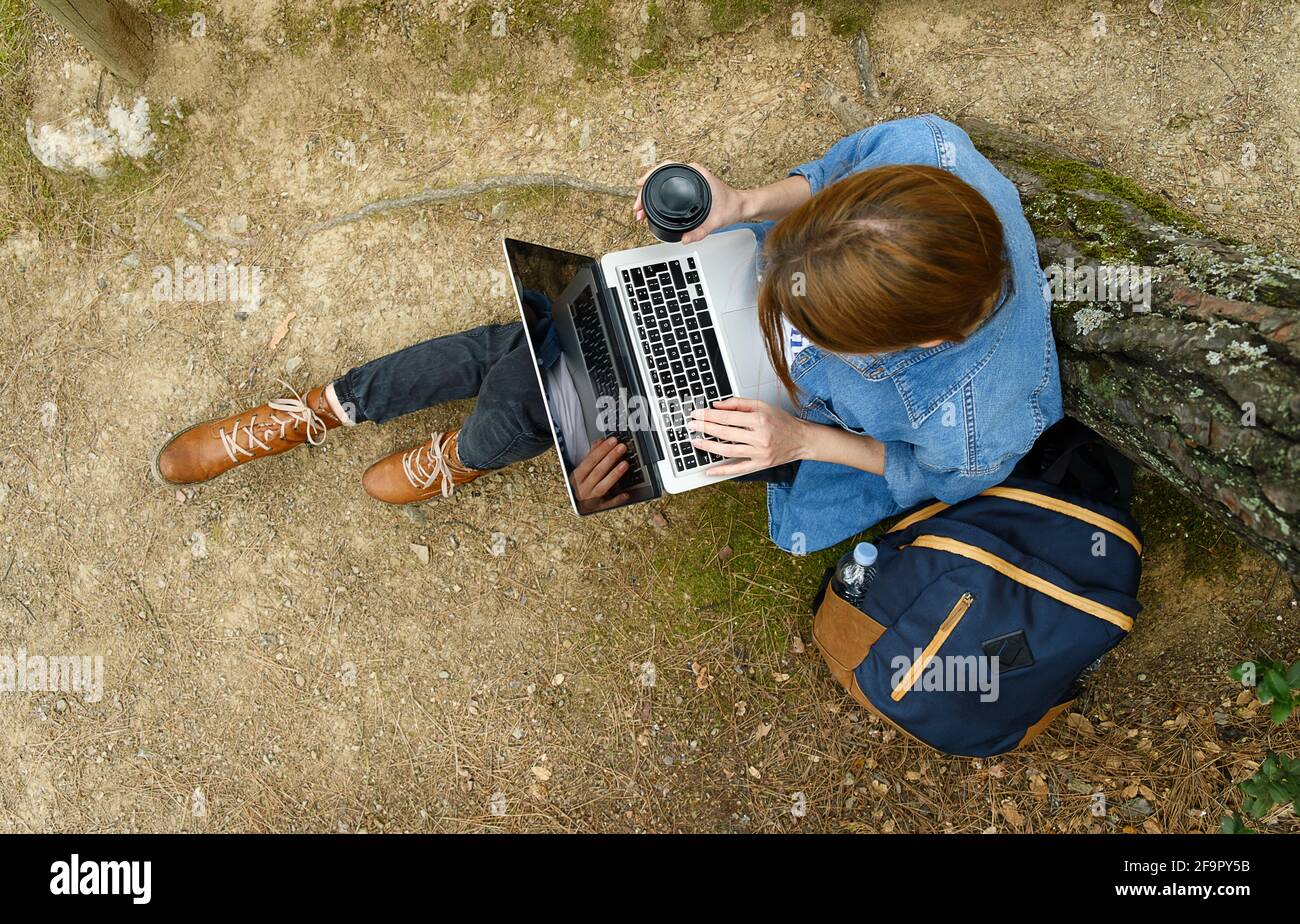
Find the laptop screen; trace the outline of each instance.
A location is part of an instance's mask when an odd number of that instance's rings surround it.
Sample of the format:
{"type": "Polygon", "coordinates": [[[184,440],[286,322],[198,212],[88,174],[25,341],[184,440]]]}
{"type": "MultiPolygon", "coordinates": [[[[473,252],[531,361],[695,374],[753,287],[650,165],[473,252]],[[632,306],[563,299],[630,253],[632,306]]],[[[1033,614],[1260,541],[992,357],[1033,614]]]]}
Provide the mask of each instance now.
{"type": "Polygon", "coordinates": [[[514,286],[571,503],[580,516],[647,500],[660,494],[647,443],[652,438],[646,427],[631,427],[628,410],[642,403],[642,392],[621,346],[623,335],[602,288],[599,267],[590,257],[508,238],[503,242],[514,286]]]}

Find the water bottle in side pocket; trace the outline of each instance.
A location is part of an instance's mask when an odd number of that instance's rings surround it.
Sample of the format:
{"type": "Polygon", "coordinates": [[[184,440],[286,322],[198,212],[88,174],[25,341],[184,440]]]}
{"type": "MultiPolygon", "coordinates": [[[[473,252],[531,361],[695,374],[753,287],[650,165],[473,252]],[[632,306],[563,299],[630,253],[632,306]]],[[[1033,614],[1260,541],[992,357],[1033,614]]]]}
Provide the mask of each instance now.
{"type": "Polygon", "coordinates": [[[856,605],[860,603],[877,574],[875,564],[877,557],[877,549],[872,543],[862,542],[841,558],[836,567],[832,581],[832,590],[845,601],[856,605]]]}

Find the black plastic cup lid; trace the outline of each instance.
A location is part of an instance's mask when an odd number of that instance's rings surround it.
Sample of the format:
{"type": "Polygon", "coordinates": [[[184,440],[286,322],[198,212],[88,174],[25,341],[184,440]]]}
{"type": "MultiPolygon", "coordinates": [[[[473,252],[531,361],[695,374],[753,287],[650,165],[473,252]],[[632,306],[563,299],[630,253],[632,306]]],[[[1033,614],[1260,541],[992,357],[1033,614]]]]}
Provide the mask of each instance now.
{"type": "Polygon", "coordinates": [[[662,228],[679,231],[692,230],[703,222],[711,206],[711,191],[705,177],[694,168],[681,164],[669,164],[659,168],[649,176],[642,190],[642,203],[650,222],[662,228]]]}

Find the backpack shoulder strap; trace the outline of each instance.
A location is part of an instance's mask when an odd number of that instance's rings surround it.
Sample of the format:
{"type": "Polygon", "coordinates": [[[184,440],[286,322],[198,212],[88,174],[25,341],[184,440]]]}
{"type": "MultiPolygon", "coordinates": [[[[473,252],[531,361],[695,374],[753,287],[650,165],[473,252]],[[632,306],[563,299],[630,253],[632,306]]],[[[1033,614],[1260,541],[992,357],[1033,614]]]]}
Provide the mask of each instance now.
{"type": "Polygon", "coordinates": [[[1044,481],[1059,487],[1068,476],[1089,494],[1103,500],[1115,498],[1117,506],[1128,507],[1132,499],[1134,487],[1132,462],[1098,435],[1090,431],[1091,439],[1081,439],[1048,466],[1039,477],[1044,481]]]}
{"type": "Polygon", "coordinates": [[[1024,461],[1022,469],[1017,474],[1060,487],[1072,487],[1100,500],[1126,508],[1130,505],[1133,493],[1133,463],[1093,430],[1075,419],[1066,417],[1045,431],[1024,461]]]}

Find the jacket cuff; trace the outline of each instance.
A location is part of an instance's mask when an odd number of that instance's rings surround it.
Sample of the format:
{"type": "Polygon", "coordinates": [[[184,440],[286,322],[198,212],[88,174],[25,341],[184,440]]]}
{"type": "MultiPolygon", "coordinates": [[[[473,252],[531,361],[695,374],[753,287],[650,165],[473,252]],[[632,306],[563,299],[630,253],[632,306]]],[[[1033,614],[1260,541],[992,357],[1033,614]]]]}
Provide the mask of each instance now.
{"type": "Polygon", "coordinates": [[[787,177],[802,176],[808,182],[812,195],[816,195],[825,185],[826,170],[822,158],[796,167],[790,170],[787,177]]]}

